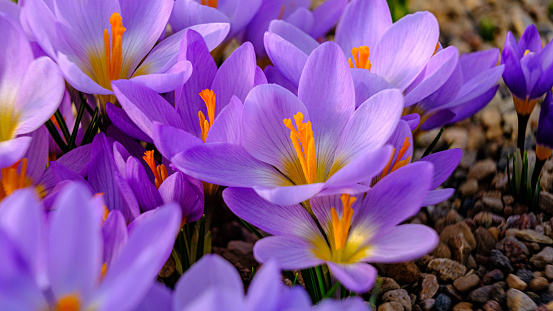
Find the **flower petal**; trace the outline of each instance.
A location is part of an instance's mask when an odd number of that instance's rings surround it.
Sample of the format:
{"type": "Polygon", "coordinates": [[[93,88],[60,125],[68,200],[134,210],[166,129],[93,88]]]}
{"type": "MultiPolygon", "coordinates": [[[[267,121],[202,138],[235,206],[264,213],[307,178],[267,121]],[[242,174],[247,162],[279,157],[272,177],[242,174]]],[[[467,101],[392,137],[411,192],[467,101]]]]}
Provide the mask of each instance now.
{"type": "Polygon", "coordinates": [[[18,161],[23,158],[31,142],[32,138],[24,136],[0,142],[0,168],[8,167],[12,165],[18,161]]]}
{"type": "Polygon", "coordinates": [[[364,263],[340,264],[332,262],[326,262],[333,276],[343,285],[348,289],[358,293],[365,293],[375,284],[378,272],[374,267],[368,264],[364,263]]]}
{"type": "Polygon", "coordinates": [[[139,140],[151,143],[152,139],[141,130],[133,121],[123,109],[116,106],[108,102],[106,105],[106,109],[108,116],[115,126],[123,132],[128,135],[139,140]]]}
{"type": "Polygon", "coordinates": [[[103,225],[102,226],[102,232],[104,244],[103,248],[104,252],[103,257],[103,261],[107,264],[108,268],[110,267],[114,259],[118,257],[123,247],[126,243],[128,239],[128,235],[127,228],[123,214],[119,210],[115,210],[110,212],[103,225]]]}
{"type": "Polygon", "coordinates": [[[204,200],[203,185],[197,181],[196,185],[183,174],[179,172],[176,172],[168,177],[161,185],[159,188],[159,192],[164,203],[177,203],[181,209],[183,218],[185,218],[187,223],[193,222],[201,218],[204,211],[204,200]]]}
{"type": "Polygon", "coordinates": [[[439,238],[436,232],[432,228],[422,225],[410,224],[395,226],[377,234],[370,242],[371,247],[367,260],[373,262],[390,263],[410,261],[417,259],[427,254],[433,250],[439,242],[439,238]]]}
{"type": "Polygon", "coordinates": [[[200,139],[180,129],[154,121],[152,130],[153,140],[155,145],[164,157],[171,159],[177,154],[193,146],[204,144],[200,139]]]}
{"type": "Polygon", "coordinates": [[[263,38],[266,52],[268,56],[276,67],[293,85],[298,86],[303,69],[308,58],[308,55],[299,48],[293,44],[276,34],[271,32],[266,32],[263,38]]]}
{"type": "Polygon", "coordinates": [[[101,95],[106,95],[113,94],[113,92],[100,86],[97,82],[87,75],[73,62],[64,54],[58,51],[57,57],[58,65],[64,76],[67,82],[76,89],[82,92],[90,94],[101,95]]]}
{"type": "Polygon", "coordinates": [[[320,45],[315,39],[292,24],[289,23],[282,20],[272,20],[269,26],[269,32],[277,35],[281,38],[287,41],[293,45],[298,48],[307,55],[310,55],[314,49],[315,49],[320,45]]]}
{"type": "Polygon", "coordinates": [[[453,172],[459,163],[461,159],[462,154],[462,150],[455,148],[431,154],[425,157],[420,159],[420,161],[426,161],[432,163],[434,166],[434,173],[432,182],[430,188],[434,189],[440,186],[453,172]]]}
{"type": "Polygon", "coordinates": [[[163,202],[159,192],[149,179],[143,166],[137,158],[133,157],[129,157],[127,161],[125,177],[136,198],[142,212],[157,208],[158,206],[162,205],[163,202]]]}
{"type": "Polygon", "coordinates": [[[446,200],[452,196],[455,192],[455,188],[445,188],[447,189],[443,189],[433,190],[429,191],[423,201],[422,206],[429,206],[437,204],[442,202],[446,200]]]}
{"type": "Polygon", "coordinates": [[[271,236],[259,240],[254,246],[254,256],[256,260],[262,263],[266,262],[273,258],[275,258],[281,268],[285,270],[290,270],[303,269],[317,266],[323,264],[323,260],[316,258],[312,250],[313,246],[303,239],[293,236],[271,236]]]}
{"type": "Polygon", "coordinates": [[[130,80],[139,84],[149,88],[159,93],[165,93],[170,92],[183,85],[187,81],[190,76],[192,72],[192,67],[189,61],[182,61],[177,63],[167,71],[162,73],[153,73],[146,75],[142,75],[134,77],[130,80]]]}
{"type": "Polygon", "coordinates": [[[316,195],[324,188],[325,184],[323,183],[314,183],[312,184],[307,184],[287,186],[276,187],[254,186],[253,188],[259,196],[270,202],[281,205],[288,205],[293,204],[300,203],[307,200],[316,195]]]}
{"type": "Polygon", "coordinates": [[[206,139],[206,143],[218,142],[235,144],[239,145],[241,142],[241,129],[243,105],[241,101],[237,97],[233,95],[228,105],[224,107],[214,121],[210,128],[206,139]]]}
{"type": "Polygon", "coordinates": [[[324,37],[334,26],[344,11],[348,2],[347,0],[330,0],[324,2],[312,11],[313,15],[314,21],[313,25],[308,33],[314,38],[324,37]]]}
{"type": "Polygon", "coordinates": [[[358,108],[361,104],[374,95],[380,92],[380,91],[393,88],[393,86],[377,74],[372,73],[365,69],[352,68],[351,71],[352,77],[354,84],[356,103],[356,108],[358,108]]]}
{"type": "Polygon", "coordinates": [[[173,8],[169,20],[169,22],[174,32],[177,32],[194,25],[208,23],[229,23],[229,18],[223,13],[216,8],[201,4],[192,0],[175,0],[173,8]]]}

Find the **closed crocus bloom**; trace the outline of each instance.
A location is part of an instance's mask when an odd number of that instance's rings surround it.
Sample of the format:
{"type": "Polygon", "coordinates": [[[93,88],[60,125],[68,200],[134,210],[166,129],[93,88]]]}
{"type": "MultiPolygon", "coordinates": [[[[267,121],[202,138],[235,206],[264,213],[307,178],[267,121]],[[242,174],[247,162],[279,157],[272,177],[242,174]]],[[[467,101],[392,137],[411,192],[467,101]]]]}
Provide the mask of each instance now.
{"type": "Polygon", "coordinates": [[[64,81],[56,65],[52,60],[46,57],[35,59],[30,45],[22,29],[16,20],[4,13],[0,13],[0,35],[3,47],[0,53],[0,169],[10,166],[23,157],[31,141],[31,137],[21,135],[33,132],[43,124],[53,115],[60,103],[64,92],[64,81]]]}
{"type": "Polygon", "coordinates": [[[539,118],[538,128],[536,138],[536,155],[539,160],[547,160],[551,156],[553,148],[553,99],[552,92],[548,91],[545,99],[542,104],[540,113],[539,118]]]}

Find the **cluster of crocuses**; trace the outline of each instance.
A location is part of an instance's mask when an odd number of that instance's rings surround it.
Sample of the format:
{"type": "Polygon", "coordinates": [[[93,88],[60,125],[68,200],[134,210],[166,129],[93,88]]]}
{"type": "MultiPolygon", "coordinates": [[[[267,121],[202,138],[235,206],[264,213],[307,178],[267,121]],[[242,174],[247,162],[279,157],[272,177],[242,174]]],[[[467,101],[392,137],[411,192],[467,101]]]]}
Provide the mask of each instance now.
{"type": "Polygon", "coordinates": [[[450,197],[455,190],[439,188],[459,163],[462,151],[455,149],[433,152],[414,162],[414,133],[461,120],[481,109],[495,94],[504,65],[496,66],[499,51],[491,50],[460,56],[455,47],[441,47],[437,19],[429,12],[418,12],[393,23],[385,0],[328,0],[314,9],[310,1],[266,0],[27,0],[16,3],[0,0],[0,36],[4,45],[0,55],[0,259],[0,305],[7,310],[232,310],[338,309],[365,310],[367,306],[360,297],[318,302],[327,297],[342,298],[369,291],[377,279],[377,270],[368,263],[389,263],[413,260],[432,251],[439,237],[429,226],[403,223],[425,206],[434,205],[450,197]],[[154,278],[164,265],[189,259],[175,245],[175,238],[183,234],[185,226],[211,216],[216,196],[222,196],[226,205],[258,235],[268,235],[255,244],[254,256],[263,266],[255,275],[245,298],[241,279],[231,265],[215,255],[207,255],[182,275],[172,290],[154,278]],[[281,269],[289,275],[300,269],[307,292],[301,286],[287,287],[281,281],[281,269]],[[223,60],[232,42],[243,43],[223,60]],[[326,36],[335,27],[335,43],[326,36]]]}

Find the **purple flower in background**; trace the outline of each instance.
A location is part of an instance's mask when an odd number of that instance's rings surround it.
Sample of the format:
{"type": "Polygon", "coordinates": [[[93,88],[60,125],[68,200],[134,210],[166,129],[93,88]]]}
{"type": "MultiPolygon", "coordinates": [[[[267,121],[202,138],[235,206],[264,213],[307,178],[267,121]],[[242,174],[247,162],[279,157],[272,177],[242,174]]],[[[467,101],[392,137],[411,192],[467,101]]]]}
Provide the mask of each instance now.
{"type": "Polygon", "coordinates": [[[363,191],[368,187],[358,184],[370,180],[383,169],[390,155],[390,147],[383,147],[397,125],[403,106],[401,91],[395,90],[385,90],[370,98],[356,110],[353,84],[347,63],[339,47],[334,43],[328,42],[316,49],[310,56],[300,81],[298,97],[278,85],[259,85],[250,92],[245,101],[241,119],[241,145],[225,143],[207,144],[192,147],[172,157],[172,163],[186,174],[207,182],[225,186],[254,188],[259,195],[272,202],[285,205],[299,203],[319,194],[363,191]]]}
{"type": "Polygon", "coordinates": [[[35,131],[53,115],[60,103],[64,92],[64,81],[56,65],[51,59],[44,57],[35,59],[30,45],[22,29],[16,20],[4,13],[0,13],[0,39],[4,46],[0,54],[0,66],[1,70],[0,81],[0,168],[8,167],[24,157],[31,141],[31,136],[20,136],[35,131]]]}
{"type": "Polygon", "coordinates": [[[539,160],[547,160],[551,156],[553,148],[553,99],[552,92],[548,91],[544,101],[541,106],[541,111],[540,111],[538,127],[536,138],[536,155],[539,160]]]}
{"type": "Polygon", "coordinates": [[[0,204],[0,256],[3,264],[0,268],[0,305],[8,310],[88,310],[130,310],[139,303],[153,283],[156,275],[170,254],[179,227],[180,211],[176,205],[168,205],[151,212],[133,227],[124,243],[117,243],[117,251],[108,256],[109,262],[104,261],[106,255],[103,248],[115,241],[110,238],[104,239],[101,226],[103,209],[101,201],[93,198],[86,188],[78,184],[68,184],[56,199],[53,210],[49,215],[45,215],[35,191],[28,189],[17,191],[0,204]]]}
{"type": "MultiPolygon", "coordinates": [[[[67,81],[79,91],[91,94],[106,95],[113,94],[111,81],[122,79],[131,79],[136,82],[161,92],[171,91],[186,81],[191,72],[190,63],[177,60],[182,33],[173,35],[154,46],[165,30],[174,0],[147,1],[113,0],[84,0],[80,1],[64,0],[45,1],[41,0],[29,0],[23,5],[22,19],[34,36],[36,40],[48,55],[57,61],[67,81]]],[[[224,38],[228,31],[228,24],[209,24],[195,26],[206,38],[211,49],[215,48],[224,38]]]]}
{"type": "Polygon", "coordinates": [[[551,42],[542,48],[542,43],[536,26],[531,24],[524,32],[518,43],[510,31],[507,35],[504,49],[502,53],[501,63],[505,65],[505,70],[503,74],[503,80],[512,93],[515,106],[517,113],[522,116],[527,116],[531,114],[537,102],[553,85],[553,45],[551,42]]]}
{"type": "Polygon", "coordinates": [[[413,260],[422,256],[434,249],[438,242],[438,237],[435,231],[426,226],[409,224],[397,225],[418,212],[424,199],[431,187],[432,175],[432,164],[422,161],[398,169],[380,181],[363,196],[355,197],[346,194],[311,198],[310,205],[313,216],[301,205],[278,206],[261,198],[252,189],[238,188],[229,188],[223,191],[223,198],[231,210],[241,218],[274,236],[261,239],[254,247],[254,255],[257,260],[263,263],[275,257],[283,269],[303,269],[326,264],[335,278],[348,289],[361,293],[369,290],[376,280],[377,270],[367,262],[382,263],[390,263],[413,260]],[[313,214],[324,231],[322,233],[314,220],[313,214]]]}

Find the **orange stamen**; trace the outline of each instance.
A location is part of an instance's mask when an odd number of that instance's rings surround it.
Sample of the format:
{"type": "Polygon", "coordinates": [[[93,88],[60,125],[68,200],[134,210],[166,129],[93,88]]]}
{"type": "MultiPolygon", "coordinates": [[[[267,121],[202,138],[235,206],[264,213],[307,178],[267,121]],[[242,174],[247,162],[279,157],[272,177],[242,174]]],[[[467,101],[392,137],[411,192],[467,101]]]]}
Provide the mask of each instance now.
{"type": "Polygon", "coordinates": [[[144,156],[143,157],[144,160],[148,165],[153,173],[155,178],[154,182],[157,189],[158,188],[159,189],[164,180],[168,178],[168,172],[165,166],[166,165],[161,164],[157,166],[156,167],[154,156],[154,151],[152,150],[148,150],[150,151],[146,151],[144,156]]]}
{"type": "Polygon", "coordinates": [[[213,8],[217,8],[218,0],[202,0],[201,3],[202,5],[206,5],[213,8]]]}
{"type": "Polygon", "coordinates": [[[277,20],[281,20],[284,14],[285,9],[285,5],[282,5],[279,12],[277,19],[277,20]]]}
{"type": "Polygon", "coordinates": [[[290,136],[305,177],[308,184],[317,180],[316,167],[316,158],[315,149],[312,126],[311,122],[303,123],[303,114],[299,112],[293,116],[296,123],[297,131],[293,125],[291,119],[288,118],[283,120],[284,125],[291,130],[290,136]]]}
{"type": "Polygon", "coordinates": [[[381,174],[380,179],[384,178],[384,177],[398,169],[410,163],[411,157],[412,156],[408,156],[405,160],[401,160],[402,158],[405,154],[410,146],[409,139],[410,138],[406,137],[402,146],[399,151],[395,161],[392,166],[392,161],[395,154],[395,147],[392,151],[392,154],[389,160],[389,161],[383,170],[381,174]]]}
{"type": "Polygon", "coordinates": [[[79,298],[77,294],[73,294],[62,297],[60,300],[58,300],[55,310],[58,311],[79,311],[80,309],[80,303],[79,298]]]}
{"type": "Polygon", "coordinates": [[[350,68],[358,68],[370,70],[371,68],[371,64],[369,60],[369,54],[370,56],[369,47],[365,46],[361,46],[357,48],[355,47],[351,50],[353,57],[353,61],[349,57],[348,61],[350,68]],[[355,62],[355,67],[354,65],[355,62]]]}
{"type": "Polygon", "coordinates": [[[331,208],[331,219],[334,238],[335,248],[336,250],[342,249],[345,247],[350,227],[353,214],[352,204],[355,202],[356,198],[352,197],[348,194],[342,194],[340,197],[342,204],[343,208],[342,213],[342,217],[339,219],[336,211],[334,207],[331,208]]]}
{"type": "Polygon", "coordinates": [[[111,26],[112,33],[111,42],[110,46],[110,37],[108,29],[104,29],[104,43],[105,53],[106,67],[108,79],[110,81],[116,80],[120,78],[122,63],[122,39],[123,33],[127,30],[123,26],[121,16],[115,11],[109,19],[111,26]]]}
{"type": "Polygon", "coordinates": [[[202,111],[199,111],[198,114],[200,124],[202,140],[205,142],[209,131],[214,122],[215,116],[216,95],[212,90],[208,89],[203,89],[199,94],[202,99],[206,105],[208,116],[208,121],[202,111]]]}
{"type": "Polygon", "coordinates": [[[0,184],[0,201],[15,191],[32,185],[32,181],[26,175],[28,161],[26,157],[11,166],[1,169],[0,184]],[[18,174],[18,167],[21,162],[21,169],[18,174]]]}
{"type": "Polygon", "coordinates": [[[436,44],[435,50],[433,54],[434,55],[435,55],[440,47],[440,45],[438,41],[436,44]]]}

